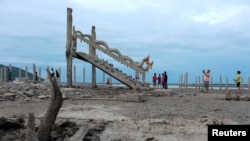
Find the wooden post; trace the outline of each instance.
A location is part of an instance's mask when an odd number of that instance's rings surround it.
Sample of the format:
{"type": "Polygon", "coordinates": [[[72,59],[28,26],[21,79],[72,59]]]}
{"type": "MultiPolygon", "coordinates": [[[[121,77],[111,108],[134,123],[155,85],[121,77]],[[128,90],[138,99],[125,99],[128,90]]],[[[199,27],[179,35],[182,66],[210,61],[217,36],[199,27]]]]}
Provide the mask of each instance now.
{"type": "Polygon", "coordinates": [[[211,81],[210,85],[211,91],[213,88],[213,77],[211,77],[211,81]]]}
{"type": "Polygon", "coordinates": [[[19,69],[19,73],[18,77],[21,77],[21,69],[19,69]]]}
{"type": "Polygon", "coordinates": [[[29,67],[25,66],[25,76],[29,81],[28,74],[28,68],[29,67]]]}
{"type": "Polygon", "coordinates": [[[105,73],[103,71],[103,88],[105,85],[105,73]]]}
{"type": "Polygon", "coordinates": [[[244,88],[244,80],[242,76],[241,83],[241,87],[242,85],[241,90],[245,89],[244,88]]]}
{"type": "Polygon", "coordinates": [[[33,64],[33,81],[35,81],[35,76],[36,70],[36,66],[37,65],[33,64]]]}
{"type": "MultiPolygon", "coordinates": [[[[97,83],[96,85],[96,68],[93,64],[92,67],[92,87],[96,87],[97,83]]],[[[97,41],[96,40],[96,35],[95,26],[92,26],[91,29],[91,34],[90,38],[91,36],[90,40],[93,42],[97,41]]],[[[93,46],[89,45],[89,55],[94,56],[96,56],[96,50],[93,46]]]]}
{"type": "Polygon", "coordinates": [[[4,70],[4,82],[8,81],[7,80],[7,67],[5,65],[4,70]]]}
{"type": "Polygon", "coordinates": [[[179,88],[181,88],[181,75],[179,75],[179,88]]]}
{"type": "Polygon", "coordinates": [[[186,72],[185,77],[185,82],[186,92],[188,88],[188,72],[186,72]]]}
{"type": "Polygon", "coordinates": [[[200,75],[198,78],[198,87],[199,85],[198,89],[202,89],[201,88],[200,75]]]}
{"type": "Polygon", "coordinates": [[[38,81],[41,81],[41,68],[39,68],[38,81]]]}
{"type": "Polygon", "coordinates": [[[136,82],[135,86],[138,87],[139,79],[139,71],[137,69],[135,72],[135,82],[136,80],[135,84],[136,82]]]}
{"type": "MultiPolygon", "coordinates": [[[[112,77],[110,75],[110,86],[112,86],[112,77]]],[[[145,80],[144,79],[144,81],[145,81],[145,80]]]]}
{"type": "Polygon", "coordinates": [[[59,77],[58,82],[61,83],[61,68],[59,66],[59,77]]]}
{"type": "Polygon", "coordinates": [[[10,78],[11,76],[10,80],[14,80],[11,78],[14,78],[12,74],[12,66],[13,65],[9,64],[9,67],[11,74],[10,78]]]}
{"type": "Polygon", "coordinates": [[[250,89],[250,77],[248,77],[248,92],[250,89]]]}
{"type": "MultiPolygon", "coordinates": [[[[51,77],[49,75],[51,74],[47,73],[47,78],[51,77]]],[[[50,72],[50,67],[48,66],[47,67],[47,68],[50,72]]]]}
{"type": "Polygon", "coordinates": [[[76,85],[76,66],[74,64],[74,82],[76,85]]]}
{"type": "MultiPolygon", "coordinates": [[[[142,82],[145,83],[146,81],[145,71],[143,71],[142,74],[142,82]]],[[[111,76],[110,79],[110,86],[112,84],[111,81],[111,76]]]]}
{"type": "Polygon", "coordinates": [[[250,77],[248,77],[248,89],[250,92],[250,77]]]}
{"type": "Polygon", "coordinates": [[[2,68],[0,68],[0,82],[2,82],[2,68]]]}
{"type": "Polygon", "coordinates": [[[179,75],[179,88],[181,88],[181,75],[179,75]]]}
{"type": "Polygon", "coordinates": [[[184,88],[185,86],[185,75],[181,75],[181,85],[182,83],[181,87],[184,88]]]}
{"type": "Polygon", "coordinates": [[[198,86],[197,83],[198,81],[196,76],[195,79],[195,88],[196,90],[198,86]]]}
{"type": "Polygon", "coordinates": [[[222,76],[220,74],[220,78],[219,89],[221,92],[222,82],[222,76]]]}
{"type": "Polygon", "coordinates": [[[73,21],[72,14],[73,10],[71,8],[67,8],[67,25],[66,29],[67,27],[66,38],[66,53],[65,51],[66,56],[67,66],[67,83],[68,87],[72,87],[72,54],[71,50],[72,44],[72,19],[73,21]]]}
{"type": "Polygon", "coordinates": [[[228,77],[226,77],[226,90],[228,90],[228,77]]]}
{"type": "Polygon", "coordinates": [[[85,78],[86,80],[85,75],[85,66],[83,69],[83,86],[85,86],[85,78]]]}

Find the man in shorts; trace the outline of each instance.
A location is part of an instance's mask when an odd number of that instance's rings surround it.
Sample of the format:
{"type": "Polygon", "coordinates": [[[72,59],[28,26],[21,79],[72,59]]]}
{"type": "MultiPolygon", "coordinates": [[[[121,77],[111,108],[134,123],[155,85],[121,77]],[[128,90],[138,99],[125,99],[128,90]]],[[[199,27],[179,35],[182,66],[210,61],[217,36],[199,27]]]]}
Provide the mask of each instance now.
{"type": "Polygon", "coordinates": [[[239,71],[237,71],[237,74],[235,79],[234,80],[236,84],[237,89],[237,93],[240,94],[241,94],[241,89],[240,85],[241,81],[241,74],[240,76],[241,72],[239,71]]]}
{"type": "Polygon", "coordinates": [[[208,93],[209,89],[209,83],[210,75],[210,71],[208,68],[207,72],[203,71],[204,77],[204,81],[205,93],[208,93]]]}

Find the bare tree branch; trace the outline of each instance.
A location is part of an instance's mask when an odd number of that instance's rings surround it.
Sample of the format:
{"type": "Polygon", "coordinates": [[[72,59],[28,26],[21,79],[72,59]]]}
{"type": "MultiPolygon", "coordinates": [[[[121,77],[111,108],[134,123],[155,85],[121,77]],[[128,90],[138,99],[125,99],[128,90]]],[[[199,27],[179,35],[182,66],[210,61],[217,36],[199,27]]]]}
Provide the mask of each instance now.
{"type": "Polygon", "coordinates": [[[52,128],[57,116],[62,105],[63,101],[62,93],[61,93],[60,89],[56,80],[56,78],[52,78],[48,69],[47,70],[48,75],[49,73],[49,78],[51,85],[51,102],[45,115],[43,119],[42,120],[40,127],[39,126],[37,135],[40,141],[47,141],[49,140],[52,128]]]}

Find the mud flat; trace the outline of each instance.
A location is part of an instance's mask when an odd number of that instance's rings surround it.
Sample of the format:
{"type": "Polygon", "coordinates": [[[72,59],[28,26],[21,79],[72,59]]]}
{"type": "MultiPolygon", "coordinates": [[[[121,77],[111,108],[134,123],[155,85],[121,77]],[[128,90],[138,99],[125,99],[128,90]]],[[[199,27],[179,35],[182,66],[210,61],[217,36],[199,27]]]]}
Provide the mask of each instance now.
{"type": "MultiPolygon", "coordinates": [[[[248,90],[243,90],[243,94],[239,95],[234,94],[232,89],[230,97],[240,97],[237,99],[226,99],[227,90],[212,90],[208,93],[203,93],[199,90],[191,89],[184,90],[180,89],[173,89],[167,90],[159,89],[143,91],[144,90],[131,90],[126,88],[118,87],[93,88],[87,87],[65,88],[61,85],[61,90],[65,99],[58,115],[52,135],[54,140],[63,140],[67,137],[69,138],[75,135],[81,129],[88,128],[83,139],[87,140],[100,141],[163,141],[167,140],[172,141],[207,141],[207,124],[250,124],[250,110],[248,98],[249,94],[248,90]],[[131,96],[136,98],[131,100],[131,96]],[[142,95],[144,100],[140,100],[142,95]],[[129,97],[126,100],[126,95],[129,97]]],[[[8,119],[23,119],[23,126],[16,129],[0,129],[1,140],[13,138],[17,140],[24,140],[28,116],[30,112],[34,112],[36,119],[36,126],[39,126],[40,121],[48,107],[50,101],[49,88],[47,83],[17,83],[11,82],[9,83],[1,83],[0,94],[0,117],[8,119]]],[[[0,126],[5,124],[0,122],[0,126]]]]}

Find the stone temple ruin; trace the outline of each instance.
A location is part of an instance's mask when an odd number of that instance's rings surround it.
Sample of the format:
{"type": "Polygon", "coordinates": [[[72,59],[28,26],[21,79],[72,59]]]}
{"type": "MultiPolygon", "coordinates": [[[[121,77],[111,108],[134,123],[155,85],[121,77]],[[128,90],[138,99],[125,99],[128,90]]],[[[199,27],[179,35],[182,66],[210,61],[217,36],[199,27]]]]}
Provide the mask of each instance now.
{"type": "Polygon", "coordinates": [[[148,70],[152,68],[153,61],[149,62],[149,56],[143,59],[139,62],[135,61],[131,58],[122,54],[118,49],[110,48],[106,42],[100,40],[96,40],[95,26],[92,25],[91,34],[85,34],[80,31],[76,30],[72,25],[72,9],[67,7],[67,37],[66,48],[67,70],[67,84],[72,87],[72,58],[79,59],[88,62],[92,65],[92,86],[95,87],[96,85],[96,68],[98,68],[102,71],[108,74],[119,81],[127,86],[132,89],[147,87],[149,87],[148,83],[145,80],[145,74],[148,70]],[[135,76],[127,75],[129,74],[124,73],[113,65],[109,63],[105,60],[98,57],[95,50],[98,50],[115,59],[115,60],[131,69],[135,72],[135,76]],[[77,52],[77,39],[81,40],[89,45],[89,53],[81,52],[77,52]],[[146,66],[143,65],[146,64],[146,66]]]}

